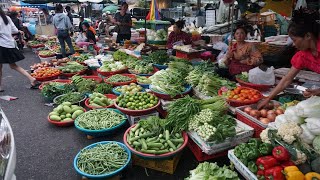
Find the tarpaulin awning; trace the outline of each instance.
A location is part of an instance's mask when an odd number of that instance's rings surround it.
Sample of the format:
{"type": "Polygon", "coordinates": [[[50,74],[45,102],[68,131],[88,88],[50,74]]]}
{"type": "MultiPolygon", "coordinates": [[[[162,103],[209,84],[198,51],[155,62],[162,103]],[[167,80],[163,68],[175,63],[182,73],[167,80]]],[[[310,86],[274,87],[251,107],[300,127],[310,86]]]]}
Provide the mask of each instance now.
{"type": "MultiPolygon", "coordinates": [[[[54,10],[55,8],[51,6],[49,6],[45,4],[33,4],[22,2],[19,3],[14,5],[17,6],[26,7],[30,8],[34,8],[45,9],[54,10]]],[[[36,1],[37,3],[41,3],[41,0],[40,1],[36,1]]]]}

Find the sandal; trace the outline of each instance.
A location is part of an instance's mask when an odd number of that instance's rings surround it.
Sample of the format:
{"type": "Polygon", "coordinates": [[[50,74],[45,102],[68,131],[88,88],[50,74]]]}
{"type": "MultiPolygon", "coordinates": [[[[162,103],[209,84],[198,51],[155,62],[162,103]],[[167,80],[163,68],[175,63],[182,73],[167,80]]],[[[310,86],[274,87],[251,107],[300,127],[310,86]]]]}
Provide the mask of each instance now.
{"type": "Polygon", "coordinates": [[[42,84],[40,82],[36,81],[34,85],[31,84],[30,89],[39,89],[39,86],[42,84]]]}

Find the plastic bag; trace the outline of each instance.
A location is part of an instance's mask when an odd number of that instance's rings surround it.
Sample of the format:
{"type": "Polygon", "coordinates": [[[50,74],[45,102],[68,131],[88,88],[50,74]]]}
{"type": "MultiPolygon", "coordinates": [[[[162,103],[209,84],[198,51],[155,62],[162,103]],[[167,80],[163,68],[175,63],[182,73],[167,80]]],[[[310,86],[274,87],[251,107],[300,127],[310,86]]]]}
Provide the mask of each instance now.
{"type": "Polygon", "coordinates": [[[87,38],[81,33],[79,33],[75,42],[77,43],[80,42],[85,42],[87,38]]]}
{"type": "Polygon", "coordinates": [[[258,67],[249,70],[249,82],[255,84],[273,85],[274,85],[275,82],[274,67],[270,67],[265,71],[262,70],[258,67]]]}

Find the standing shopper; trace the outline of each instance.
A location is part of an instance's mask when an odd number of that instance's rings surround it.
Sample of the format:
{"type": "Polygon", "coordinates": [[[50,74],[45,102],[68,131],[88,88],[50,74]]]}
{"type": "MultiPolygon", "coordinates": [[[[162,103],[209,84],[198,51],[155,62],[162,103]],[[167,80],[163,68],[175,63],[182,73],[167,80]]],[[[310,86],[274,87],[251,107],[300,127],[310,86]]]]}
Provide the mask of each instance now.
{"type": "Polygon", "coordinates": [[[69,18],[72,25],[73,25],[73,16],[71,12],[71,7],[70,6],[66,6],[66,9],[65,7],[67,14],[67,15],[69,18]]]}
{"type": "Polygon", "coordinates": [[[73,34],[73,27],[71,23],[69,18],[64,14],[63,13],[63,8],[61,4],[58,4],[56,7],[56,13],[54,17],[53,18],[53,24],[57,30],[57,37],[58,37],[61,48],[61,52],[63,57],[66,57],[65,41],[67,43],[70,49],[70,53],[73,54],[74,54],[74,50],[72,44],[70,36],[71,35],[73,34]],[[69,35],[69,30],[72,33],[70,34],[69,35]]]}
{"type": "Polygon", "coordinates": [[[24,57],[15,46],[15,41],[11,35],[19,32],[18,30],[10,18],[7,16],[5,14],[1,7],[0,8],[0,92],[1,92],[5,91],[2,89],[1,83],[2,77],[2,64],[9,64],[10,67],[28,78],[30,82],[31,86],[31,88],[37,88],[38,85],[36,79],[34,78],[22,68],[15,64],[16,62],[24,59],[24,57]]]}
{"type": "Polygon", "coordinates": [[[121,4],[121,8],[120,12],[116,13],[114,18],[113,23],[117,25],[117,33],[118,33],[116,42],[119,43],[122,41],[131,39],[131,30],[132,24],[131,15],[126,13],[128,9],[128,5],[125,1],[121,4]]]}

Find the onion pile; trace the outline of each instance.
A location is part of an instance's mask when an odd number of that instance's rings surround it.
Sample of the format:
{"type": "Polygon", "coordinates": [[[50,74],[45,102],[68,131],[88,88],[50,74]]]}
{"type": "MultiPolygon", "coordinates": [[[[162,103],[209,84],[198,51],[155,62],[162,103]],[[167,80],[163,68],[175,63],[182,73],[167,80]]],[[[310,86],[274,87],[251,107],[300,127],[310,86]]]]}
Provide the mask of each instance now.
{"type": "Polygon", "coordinates": [[[280,104],[276,104],[270,103],[265,108],[260,110],[260,111],[249,106],[244,108],[244,112],[260,121],[265,124],[276,121],[275,120],[276,116],[280,115],[284,113],[284,111],[280,106],[280,104]]]}

